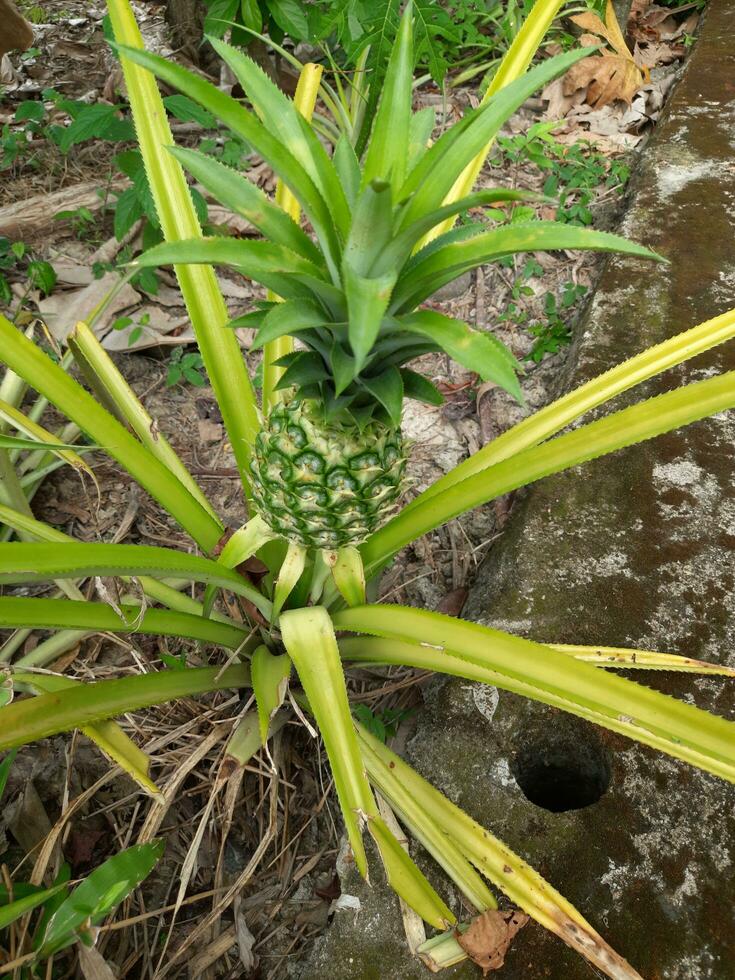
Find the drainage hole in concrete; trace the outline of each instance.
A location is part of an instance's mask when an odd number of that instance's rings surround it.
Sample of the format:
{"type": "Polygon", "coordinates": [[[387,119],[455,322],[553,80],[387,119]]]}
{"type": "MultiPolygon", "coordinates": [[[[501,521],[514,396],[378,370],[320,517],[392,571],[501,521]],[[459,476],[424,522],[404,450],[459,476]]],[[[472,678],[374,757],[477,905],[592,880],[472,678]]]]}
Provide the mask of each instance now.
{"type": "Polygon", "coordinates": [[[611,771],[610,762],[606,749],[601,743],[586,738],[582,740],[558,740],[550,739],[528,745],[518,753],[511,768],[518,786],[529,801],[542,808],[552,812],[562,812],[584,808],[600,800],[609,787],[611,771]]]}

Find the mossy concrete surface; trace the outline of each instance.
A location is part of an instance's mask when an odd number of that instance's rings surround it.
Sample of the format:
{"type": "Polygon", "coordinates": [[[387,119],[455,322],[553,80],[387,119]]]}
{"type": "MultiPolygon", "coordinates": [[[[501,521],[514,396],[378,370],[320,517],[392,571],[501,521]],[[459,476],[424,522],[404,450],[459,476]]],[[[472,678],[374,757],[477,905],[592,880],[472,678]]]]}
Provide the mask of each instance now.
{"type": "MultiPolygon", "coordinates": [[[[537,868],[576,905],[646,980],[725,980],[735,975],[735,879],[732,849],[735,838],[735,794],[728,784],[566,715],[490,688],[448,681],[435,683],[407,755],[420,771],[537,868]],[[579,808],[554,812],[562,804],[579,808]]],[[[674,652],[735,665],[735,413],[731,412],[539,483],[515,507],[508,530],[483,566],[465,612],[469,618],[541,641],[629,646],[674,652]]],[[[729,0],[711,0],[696,47],[635,175],[623,233],[668,257],[666,267],[613,258],[606,267],[570,359],[569,387],[652,345],[735,305],[735,5],[729,0]]],[[[430,975],[407,954],[398,905],[382,884],[378,861],[372,861],[374,884],[369,888],[349,874],[343,886],[361,899],[361,913],[341,912],[301,975],[302,980],[409,980],[430,975]]],[[[500,975],[507,980],[587,980],[596,971],[533,922],[517,936],[500,975]]],[[[735,690],[728,680],[647,674],[644,682],[727,717],[734,717],[735,690]]],[[[735,344],[730,344],[621,398],[618,405],[735,367],[735,344]]],[[[467,964],[442,974],[447,977],[477,978],[480,970],[467,964]]]]}

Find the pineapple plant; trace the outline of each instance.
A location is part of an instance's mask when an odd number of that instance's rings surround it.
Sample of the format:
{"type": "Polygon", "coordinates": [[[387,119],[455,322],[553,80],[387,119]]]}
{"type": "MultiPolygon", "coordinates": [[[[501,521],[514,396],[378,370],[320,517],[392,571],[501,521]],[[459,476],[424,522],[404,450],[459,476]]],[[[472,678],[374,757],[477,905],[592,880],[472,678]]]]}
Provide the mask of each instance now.
{"type": "MultiPolygon", "coordinates": [[[[187,548],[77,541],[9,503],[0,503],[0,520],[24,539],[0,545],[0,584],[57,583],[64,596],[0,595],[0,628],[52,630],[30,653],[18,654],[18,643],[0,649],[8,671],[0,686],[0,752],[78,727],[155,798],[160,792],[150,775],[151,759],[113,718],[180,697],[221,690],[252,688],[257,708],[233,715],[228,760],[242,768],[287,720],[312,718],[324,743],[355,866],[367,874],[363,832],[371,834],[392,889],[431,927],[443,931],[418,949],[433,970],[466,956],[457,941],[458,918],[400,843],[377,804],[373,789],[448,875],[468,908],[490,913],[498,904],[488,882],[614,980],[634,980],[640,976],[553,886],[353,720],[346,678],[350,664],[401,665],[489,684],[567,711],[734,783],[733,724],[613,673],[616,667],[734,676],[731,668],[665,652],[541,643],[422,609],[366,601],[366,588],[400,549],[460,514],[521,486],[735,407],[735,372],[711,375],[563,432],[583,415],[642,382],[735,337],[735,310],[727,311],[619,364],[516,424],[402,507],[407,448],[399,427],[406,397],[438,404],[442,395],[410,364],[420,355],[438,350],[519,397],[518,364],[496,339],[430,307],[435,289],[480,264],[523,250],[595,248],[655,259],[645,248],[612,235],[543,221],[451,226],[461,211],[514,203],[517,191],[471,189],[495,133],[527,96],[590,50],[565,54],[525,71],[561,1],[538,0],[496,74],[485,101],[431,144],[432,113],[411,109],[411,7],[406,7],[367,147],[360,159],[344,136],[328,154],[306,119],[317,92],[319,70],[306,68],[292,103],[241,52],[213,41],[238,78],[255,111],[181,68],[145,51],[128,0],[108,0],[138,136],[166,243],[141,256],[140,265],[173,264],[236,460],[250,518],[233,534],[83,321],[69,337],[69,347],[94,396],[0,314],[0,360],[128,472],[192,539],[187,548]],[[214,664],[85,682],[46,669],[80,639],[80,631],[179,637],[214,664]],[[214,112],[270,164],[280,181],[275,201],[236,171],[173,142],[154,75],[214,112]],[[182,168],[260,231],[261,240],[203,239],[182,168]],[[211,266],[227,264],[268,288],[268,297],[244,318],[231,321],[211,266]],[[255,326],[255,347],[263,350],[263,401],[259,407],[238,341],[231,326],[255,326]],[[97,583],[100,576],[118,577],[123,585],[119,604],[97,583]],[[241,563],[256,554],[269,573],[252,581],[241,563]],[[101,602],[77,587],[86,579],[97,585],[101,602]]],[[[206,935],[206,917],[166,965],[180,962],[191,942],[206,935]]]]}
{"type": "Polygon", "coordinates": [[[518,361],[496,338],[428,307],[436,290],[478,265],[519,252],[571,248],[619,251],[642,258],[657,258],[644,247],[609,234],[547,221],[490,224],[475,218],[454,229],[450,223],[457,215],[489,208],[499,222],[500,208],[534,195],[507,189],[483,189],[446,200],[467,167],[529,95],[585,55],[584,50],[555,57],[528,72],[432,141],[434,110],[412,111],[413,33],[410,3],[404,13],[365,152],[359,160],[347,136],[342,134],[330,158],[309,122],[250,58],[221,40],[211,40],[217,51],[234,72],[260,120],[202,80],[150,53],[125,49],[125,54],[215,113],[264,156],[311,221],[312,236],[238,172],[195,151],[171,147],[171,153],[196,180],[225,205],[249,219],[263,234],[262,242],[204,239],[162,244],[143,255],[139,264],[211,262],[228,264],[274,291],[256,311],[233,323],[257,327],[253,349],[265,349],[274,385],[264,396],[262,424],[248,462],[252,505],[269,531],[308,553],[358,547],[395,514],[405,485],[406,449],[400,428],[403,399],[414,398],[438,406],[444,398],[430,380],[408,366],[420,355],[442,351],[466,367],[520,397],[518,361]],[[267,350],[289,338],[274,358],[267,350]]]}

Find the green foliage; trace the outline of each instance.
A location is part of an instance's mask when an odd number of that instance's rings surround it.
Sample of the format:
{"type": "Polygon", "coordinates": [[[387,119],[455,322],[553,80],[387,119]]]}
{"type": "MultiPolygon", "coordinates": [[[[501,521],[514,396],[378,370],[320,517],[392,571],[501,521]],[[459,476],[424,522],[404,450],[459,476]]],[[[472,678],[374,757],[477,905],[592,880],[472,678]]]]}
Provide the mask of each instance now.
{"type": "Polygon", "coordinates": [[[356,720],[368,731],[383,743],[395,737],[401,723],[411,716],[414,709],[404,709],[386,708],[374,711],[364,704],[357,704],[352,708],[352,713],[356,720]]]}
{"type": "Polygon", "coordinates": [[[537,363],[542,360],[545,354],[555,354],[572,340],[568,318],[572,308],[587,292],[587,287],[569,282],[563,285],[562,297],[558,298],[551,292],[545,292],[544,300],[545,320],[529,326],[529,333],[536,338],[534,345],[526,358],[537,363]]]}
{"type": "Polygon", "coordinates": [[[49,88],[42,92],[40,101],[27,100],[19,105],[14,117],[14,125],[5,123],[0,138],[0,171],[19,164],[36,169],[41,165],[41,152],[49,144],[65,157],[74,146],[93,139],[113,142],[132,141],[135,137],[132,122],[124,116],[125,106],[121,104],[89,103],[67,98],[54,89],[49,88]]]}
{"type": "MultiPolygon", "coordinates": [[[[55,285],[57,277],[53,266],[47,261],[37,258],[33,250],[23,242],[11,242],[6,238],[0,237],[0,304],[7,307],[12,303],[13,295],[9,279],[20,279],[25,281],[25,294],[34,288],[39,290],[44,296],[49,294],[55,285]]],[[[20,298],[19,309],[24,305],[24,299],[20,298]]]]}
{"type": "Polygon", "coordinates": [[[327,418],[348,414],[362,430],[371,417],[396,426],[404,396],[438,402],[435,390],[405,374],[405,364],[422,353],[444,350],[460,363],[519,397],[516,360],[498,340],[436,311],[415,309],[441,286],[481,264],[519,252],[573,248],[618,250],[654,259],[653,254],[618,237],[558,223],[516,220],[487,232],[481,223],[448,233],[421,249],[423,237],[441,222],[472,205],[518,199],[517,191],[483,191],[443,208],[442,203],[456,179],[530,93],[580,59],[584,51],[561,55],[533,69],[450,129],[408,169],[411,92],[411,23],[405,19],[400,43],[394,46],[362,167],[355,162],[360,187],[351,209],[345,179],[293,106],[254,63],[232,47],[215,40],[215,48],[229,64],[256,109],[257,116],[208,83],[157,56],[124,48],[125,54],[218,115],[259,151],[297,198],[314,227],[317,249],[307,249],[293,222],[273,222],[268,205],[248,184],[200,155],[176,150],[175,157],[228,206],[255,195],[257,205],[241,209],[269,239],[264,241],[211,238],[163,244],[144,253],[138,265],[221,263],[231,265],[284,298],[250,321],[258,328],[254,346],[266,346],[286,334],[299,337],[308,350],[291,350],[276,361],[285,370],[277,389],[296,388],[299,398],[318,400],[327,418]]]}
{"type": "MultiPolygon", "coordinates": [[[[596,200],[601,194],[619,195],[623,192],[631,171],[624,159],[608,157],[596,150],[593,144],[583,142],[567,145],[556,140],[552,133],[559,125],[554,122],[541,122],[531,126],[527,132],[510,137],[499,137],[498,143],[501,154],[514,168],[529,162],[546,174],[543,189],[544,195],[558,204],[556,219],[564,223],[586,227],[594,222],[593,208],[596,200]]],[[[528,280],[542,276],[544,269],[533,259],[527,259],[514,277],[510,301],[499,317],[500,322],[510,322],[527,327],[535,342],[526,359],[538,362],[547,354],[554,354],[569,343],[571,336],[569,320],[573,308],[587,292],[586,287],[569,282],[565,283],[559,295],[546,290],[542,298],[544,318],[536,321],[520,301],[535,294],[528,280]]],[[[535,212],[527,206],[516,206],[511,216],[512,222],[527,220],[535,212]]],[[[510,256],[500,262],[513,270],[516,264],[515,258],[510,256]]]]}
{"type": "Polygon", "coordinates": [[[499,137],[498,144],[504,156],[513,164],[519,164],[527,160],[548,173],[542,189],[545,195],[558,201],[557,220],[585,226],[592,225],[593,217],[590,207],[598,190],[603,189],[622,194],[630,174],[630,167],[623,159],[607,157],[595,149],[594,144],[582,141],[570,145],[562,144],[553,137],[553,131],[559,124],[555,122],[543,122],[532,125],[526,133],[510,137],[499,137]]]}
{"type": "MultiPolygon", "coordinates": [[[[112,325],[112,329],[117,331],[125,329],[131,326],[134,328],[129,332],[128,341],[129,345],[135,344],[142,334],[143,328],[150,322],[150,314],[145,313],[140,315],[135,319],[130,316],[124,315],[115,319],[112,325]]],[[[141,285],[140,280],[137,281],[141,285]]]]}
{"type": "Polygon", "coordinates": [[[91,234],[96,223],[96,218],[87,206],[81,206],[72,210],[62,210],[54,215],[55,220],[68,222],[75,237],[82,239],[86,238],[91,234]]]}
{"type": "Polygon", "coordinates": [[[33,946],[36,962],[46,959],[77,941],[92,945],[94,941],[93,929],[115,910],[119,905],[153,870],[163,853],[164,845],[160,840],[146,844],[133,846],[112,856],[69,892],[69,867],[64,865],[52,887],[46,889],[20,882],[13,884],[13,901],[8,901],[9,896],[4,886],[0,886],[0,934],[20,917],[40,908],[41,914],[32,930],[33,946]]]}
{"type": "Polygon", "coordinates": [[[201,355],[197,352],[186,352],[184,347],[175,347],[171,353],[166,379],[167,386],[171,387],[182,382],[186,382],[196,387],[201,387],[207,384],[206,379],[202,373],[204,365],[201,355]]]}

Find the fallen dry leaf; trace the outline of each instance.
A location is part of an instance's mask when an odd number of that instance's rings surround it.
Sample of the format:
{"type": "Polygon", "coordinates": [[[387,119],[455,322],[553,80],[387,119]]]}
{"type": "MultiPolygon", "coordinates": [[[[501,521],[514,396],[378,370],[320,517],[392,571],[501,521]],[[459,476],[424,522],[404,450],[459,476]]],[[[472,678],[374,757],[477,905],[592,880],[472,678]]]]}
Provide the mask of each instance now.
{"type": "Polygon", "coordinates": [[[237,906],[235,918],[235,926],[239,956],[245,975],[249,975],[258,966],[258,958],[253,951],[255,944],[255,938],[249,929],[242,911],[237,906]]]}
{"type": "MultiPolygon", "coordinates": [[[[108,330],[102,340],[102,346],[109,351],[125,352],[138,351],[155,347],[178,346],[191,342],[196,338],[187,315],[176,317],[171,316],[159,306],[154,304],[145,304],[127,313],[133,322],[117,330],[108,330]]],[[[95,327],[95,331],[98,335],[102,332],[95,327]]]]}
{"type": "MultiPolygon", "coordinates": [[[[100,278],[77,290],[59,291],[39,303],[40,312],[50,331],[56,340],[64,340],[76,323],[80,320],[86,320],[119,281],[117,273],[109,272],[100,278]]],[[[140,300],[140,294],[127,283],[114,298],[95,324],[95,333],[100,334],[105,332],[122,312],[136,305],[140,300]]]]}
{"type": "Polygon", "coordinates": [[[452,590],[445,595],[439,603],[437,608],[437,612],[456,617],[460,615],[466,601],[468,594],[468,589],[460,587],[452,590]]]}
{"type": "Polygon", "coordinates": [[[116,980],[116,975],[111,968],[105,959],[95,947],[89,947],[80,942],[77,946],[79,960],[79,964],[84,980],[116,980]]]}
{"type": "Polygon", "coordinates": [[[207,419],[198,419],[198,427],[199,439],[202,444],[220,442],[223,437],[223,428],[221,424],[207,419]]]}
{"type": "Polygon", "coordinates": [[[605,23],[595,12],[587,11],[570,19],[587,33],[581,35],[580,42],[583,46],[597,46],[601,37],[610,47],[602,49],[599,55],[593,55],[574,65],[563,78],[562,89],[564,95],[569,96],[581,89],[585,90],[585,101],[595,108],[601,108],[619,99],[630,104],[634,96],[644,82],[645,74],[635,62],[633,56],[627,47],[615,15],[611,0],[607,2],[605,23]]]}
{"type": "Polygon", "coordinates": [[[686,55],[686,50],[683,44],[660,41],[636,42],[634,48],[634,56],[636,63],[647,66],[649,69],[661,65],[666,65],[682,59],[686,55]]]}
{"type": "Polygon", "coordinates": [[[673,9],[654,4],[649,0],[634,0],[628,26],[628,34],[634,41],[647,42],[670,41],[692,32],[696,27],[699,17],[696,2],[673,9]],[[690,11],[689,15],[681,22],[676,18],[686,11],[690,11]]]}
{"type": "Polygon", "coordinates": [[[484,977],[492,970],[498,970],[503,966],[506,954],[515,935],[529,920],[529,916],[518,910],[499,911],[495,910],[487,910],[472,921],[468,929],[463,933],[456,932],[456,940],[473,962],[482,967],[484,977]]]}

